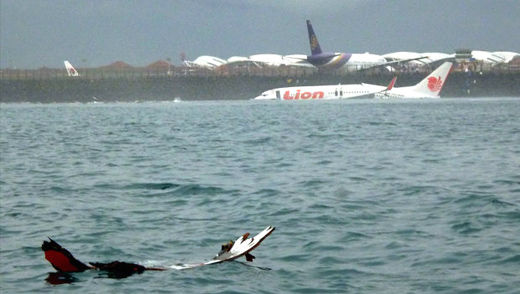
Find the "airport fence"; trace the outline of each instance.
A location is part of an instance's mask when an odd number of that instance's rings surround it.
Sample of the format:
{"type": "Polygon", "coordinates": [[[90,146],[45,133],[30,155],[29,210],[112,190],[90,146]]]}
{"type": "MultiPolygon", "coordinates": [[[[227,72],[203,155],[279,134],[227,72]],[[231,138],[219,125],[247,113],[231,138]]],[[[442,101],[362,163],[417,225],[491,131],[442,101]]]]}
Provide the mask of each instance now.
{"type": "Polygon", "coordinates": [[[122,68],[118,69],[110,68],[76,68],[81,75],[77,77],[69,77],[65,69],[55,69],[47,68],[34,70],[24,69],[4,69],[0,70],[0,79],[7,79],[21,80],[28,79],[61,79],[65,78],[86,79],[131,79],[154,78],[171,78],[194,77],[221,77],[244,76],[253,76],[274,77],[279,76],[286,77],[303,76],[315,74],[317,70],[313,68],[292,68],[288,67],[272,68],[227,68],[223,67],[213,70],[204,68],[182,67],[174,67],[161,69],[133,68],[122,68]]]}
{"type": "MultiPolygon", "coordinates": [[[[122,68],[103,67],[95,68],[78,68],[77,70],[81,75],[77,77],[69,77],[65,69],[40,68],[35,70],[25,69],[0,69],[0,79],[7,80],[33,80],[60,79],[69,78],[94,80],[103,79],[141,79],[197,77],[206,78],[231,77],[241,76],[252,77],[282,77],[295,78],[308,76],[316,74],[320,72],[315,68],[309,67],[292,67],[288,66],[274,67],[264,67],[262,68],[254,66],[244,67],[231,67],[223,66],[213,69],[191,67],[171,66],[172,67],[156,68],[126,67],[122,68]]],[[[410,73],[425,73],[431,71],[436,68],[439,64],[431,64],[433,65],[420,68],[416,68],[407,66],[400,67],[396,72],[389,72],[385,69],[377,68],[362,70],[357,69],[339,70],[323,73],[330,76],[349,76],[353,75],[360,76],[405,74],[410,73]]],[[[498,66],[491,67],[481,63],[471,62],[473,63],[459,63],[453,69],[453,71],[466,72],[481,72],[502,74],[515,73],[520,73],[520,67],[516,64],[505,64],[498,66]]]]}

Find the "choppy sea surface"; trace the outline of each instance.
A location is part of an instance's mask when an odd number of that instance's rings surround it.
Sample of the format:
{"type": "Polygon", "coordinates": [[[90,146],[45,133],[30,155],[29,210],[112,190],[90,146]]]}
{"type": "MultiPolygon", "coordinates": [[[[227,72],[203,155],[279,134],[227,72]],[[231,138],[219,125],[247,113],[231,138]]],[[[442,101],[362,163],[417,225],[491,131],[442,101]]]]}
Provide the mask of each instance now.
{"type": "Polygon", "coordinates": [[[295,103],[239,101],[115,104],[1,104],[0,222],[0,293],[225,293],[520,293],[520,99],[479,99],[307,101],[295,103]],[[254,251],[255,262],[237,261],[185,270],[146,272],[123,279],[114,279],[101,272],[76,273],[59,286],[47,281],[55,271],[45,259],[40,247],[43,240],[50,236],[84,262],[120,260],[158,267],[208,261],[218,252],[222,243],[248,232],[255,235],[270,224],[277,230],[254,251]]]}

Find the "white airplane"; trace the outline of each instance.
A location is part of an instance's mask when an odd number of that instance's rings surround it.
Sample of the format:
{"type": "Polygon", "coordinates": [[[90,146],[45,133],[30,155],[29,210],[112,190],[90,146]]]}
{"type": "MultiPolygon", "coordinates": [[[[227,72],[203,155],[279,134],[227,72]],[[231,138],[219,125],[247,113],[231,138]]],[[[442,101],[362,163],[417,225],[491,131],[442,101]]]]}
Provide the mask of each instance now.
{"type": "Polygon", "coordinates": [[[269,90],[264,92],[259,96],[255,97],[254,100],[325,100],[338,99],[361,98],[371,98],[374,94],[392,89],[396,80],[395,76],[387,87],[383,86],[360,83],[362,84],[332,85],[310,86],[278,88],[269,90]]]}
{"type": "Polygon", "coordinates": [[[394,70],[389,66],[396,64],[427,58],[426,56],[419,56],[407,59],[396,61],[387,61],[383,56],[367,53],[362,54],[346,53],[341,53],[323,52],[317,38],[312,26],[310,20],[307,20],[307,26],[311,51],[311,55],[307,55],[307,61],[316,67],[323,70],[333,70],[343,68],[346,70],[351,71],[371,68],[376,67],[384,67],[390,71],[394,70]]]}
{"type": "Polygon", "coordinates": [[[73,77],[80,76],[80,75],[77,71],[71,64],[69,61],[64,61],[64,62],[68,75],[69,76],[73,77]]]}
{"type": "Polygon", "coordinates": [[[381,92],[374,94],[375,98],[385,99],[398,98],[439,98],[439,95],[442,89],[451,70],[452,66],[452,62],[445,62],[439,67],[416,85],[407,87],[391,88],[381,92]]]}

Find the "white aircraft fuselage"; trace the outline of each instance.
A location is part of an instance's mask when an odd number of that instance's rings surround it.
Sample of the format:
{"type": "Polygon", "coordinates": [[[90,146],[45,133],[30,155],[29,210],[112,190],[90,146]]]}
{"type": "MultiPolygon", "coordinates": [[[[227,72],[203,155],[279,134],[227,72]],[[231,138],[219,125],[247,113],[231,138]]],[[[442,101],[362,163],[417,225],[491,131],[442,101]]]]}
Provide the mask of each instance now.
{"type": "Polygon", "coordinates": [[[368,84],[358,84],[342,85],[338,85],[309,86],[278,88],[269,90],[264,92],[259,96],[254,98],[256,100],[324,100],[339,99],[362,98],[372,98],[374,94],[385,90],[388,87],[368,84]]]}
{"type": "Polygon", "coordinates": [[[439,98],[442,89],[452,68],[452,62],[445,62],[416,85],[405,87],[394,87],[396,80],[395,76],[387,87],[383,86],[362,83],[360,84],[309,86],[278,88],[265,91],[259,96],[253,99],[258,100],[319,100],[338,99],[361,98],[378,98],[382,99],[399,98],[439,98]]]}
{"type": "Polygon", "coordinates": [[[383,56],[369,53],[343,53],[323,52],[313,28],[311,22],[307,19],[307,25],[311,54],[307,56],[306,60],[311,64],[319,69],[328,71],[329,70],[336,70],[340,69],[346,71],[352,71],[377,67],[381,67],[390,70],[388,67],[392,65],[426,58],[425,56],[418,56],[413,58],[388,62],[383,56]]]}

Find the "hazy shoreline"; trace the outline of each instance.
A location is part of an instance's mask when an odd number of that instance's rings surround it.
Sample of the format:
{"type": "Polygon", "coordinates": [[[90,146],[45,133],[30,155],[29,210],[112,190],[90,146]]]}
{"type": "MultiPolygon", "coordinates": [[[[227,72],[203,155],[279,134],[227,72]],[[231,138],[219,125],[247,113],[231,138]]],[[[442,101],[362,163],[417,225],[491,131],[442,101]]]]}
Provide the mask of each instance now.
{"type": "MultiPolygon", "coordinates": [[[[388,84],[393,75],[389,73],[373,74],[329,75],[314,74],[295,76],[288,75],[242,76],[154,76],[84,77],[28,77],[0,79],[0,102],[7,103],[27,102],[36,103],[75,102],[91,102],[95,100],[100,102],[131,101],[168,101],[178,97],[185,101],[190,100],[246,100],[254,97],[266,90],[279,87],[311,85],[365,83],[384,85],[388,84]]],[[[440,97],[520,97],[520,73],[514,72],[488,72],[478,73],[452,72],[448,78],[440,97]]],[[[399,73],[396,86],[408,86],[416,83],[427,75],[423,73],[399,73]]]]}

